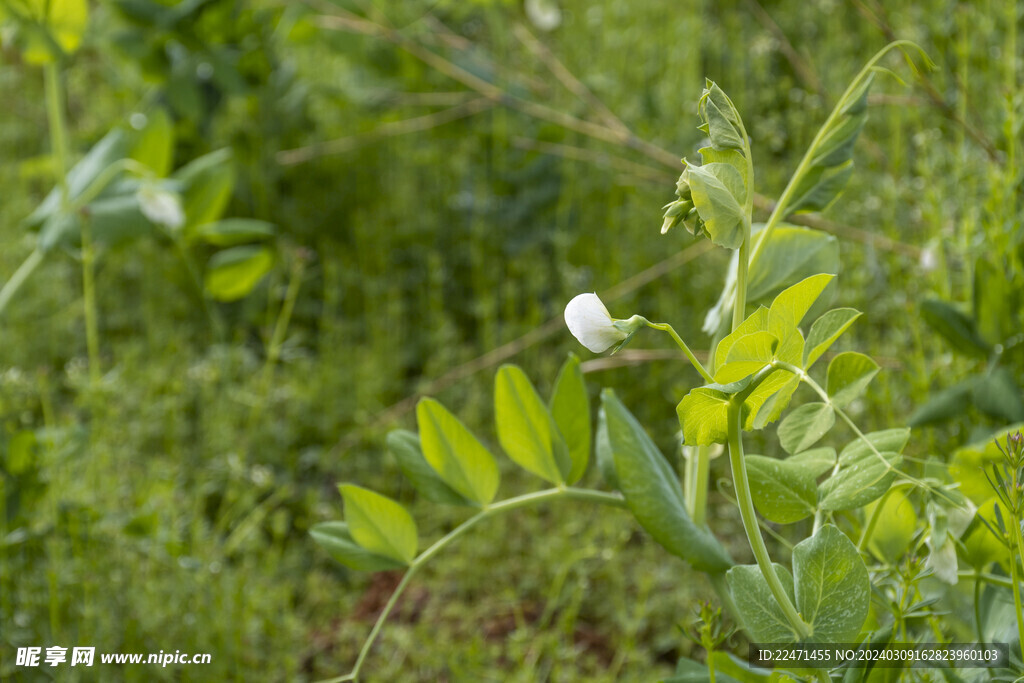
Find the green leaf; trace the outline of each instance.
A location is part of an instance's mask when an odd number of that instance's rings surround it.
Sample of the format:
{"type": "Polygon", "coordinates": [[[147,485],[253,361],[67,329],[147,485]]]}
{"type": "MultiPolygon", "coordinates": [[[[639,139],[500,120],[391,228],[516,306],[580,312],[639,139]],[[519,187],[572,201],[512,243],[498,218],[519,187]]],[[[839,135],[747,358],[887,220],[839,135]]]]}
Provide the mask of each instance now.
{"type": "Polygon", "coordinates": [[[714,367],[719,368],[724,365],[732,348],[742,337],[759,332],[767,333],[769,309],[761,305],[755,312],[750,315],[734,330],[720,340],[715,352],[715,360],[714,367]]]}
{"type": "Polygon", "coordinates": [[[205,281],[205,288],[214,299],[224,302],[235,301],[248,295],[271,269],[274,261],[274,254],[269,248],[257,246],[240,246],[223,250],[213,255],[208,263],[205,281]]]}
{"type": "Polygon", "coordinates": [[[424,398],[419,401],[416,410],[423,456],[446,484],[467,499],[481,505],[488,505],[496,494],[499,482],[499,471],[493,456],[457,418],[434,399],[424,398]]]}
{"type": "Polygon", "coordinates": [[[810,368],[853,323],[862,314],[853,308],[840,308],[831,310],[816,320],[811,327],[804,349],[803,365],[805,369],[810,368]]]}
{"type": "Polygon", "coordinates": [[[855,352],[844,352],[834,357],[828,367],[826,385],[826,389],[833,404],[838,408],[842,408],[854,400],[863,392],[879,370],[879,366],[868,356],[855,352]]]}
{"type": "Polygon", "coordinates": [[[271,223],[260,220],[245,218],[228,218],[198,226],[194,231],[193,235],[196,239],[215,246],[224,247],[271,239],[275,234],[275,226],[271,223]]]}
{"type": "Polygon", "coordinates": [[[406,562],[400,562],[389,557],[371,552],[356,543],[353,539],[346,523],[337,521],[318,524],[310,528],[310,534],[316,543],[325,549],[335,560],[352,569],[363,571],[379,571],[396,569],[406,566],[406,562]]]}
{"type": "Polygon", "coordinates": [[[173,123],[167,111],[162,107],[156,107],[146,115],[146,122],[136,136],[128,156],[149,168],[159,178],[166,177],[173,167],[175,132],[173,123]]]}
{"type": "MultiPolygon", "coordinates": [[[[708,668],[706,665],[687,659],[683,658],[678,661],[674,675],[668,678],[661,679],[660,683],[706,683],[711,680],[708,668]]],[[[740,683],[737,679],[717,671],[716,672],[715,679],[716,683],[740,683]]]]}
{"type": "Polygon", "coordinates": [[[87,0],[24,0],[18,3],[4,3],[0,8],[0,19],[6,12],[19,22],[19,37],[25,61],[31,64],[45,64],[60,60],[78,49],[87,26],[89,13],[87,0]]]}
{"type": "Polygon", "coordinates": [[[1010,552],[1006,545],[993,533],[992,528],[997,528],[996,516],[996,507],[1000,508],[999,515],[1005,520],[1011,518],[1008,511],[994,494],[990,499],[978,506],[975,519],[971,526],[967,529],[963,537],[962,555],[971,566],[980,569],[984,569],[993,562],[999,562],[1006,566],[1011,558],[1010,552]]]}
{"type": "Polygon", "coordinates": [[[720,163],[712,163],[705,166],[688,165],[685,174],[692,195],[692,199],[700,217],[704,222],[704,229],[714,244],[730,249],[738,249],[743,240],[743,226],[745,219],[742,197],[745,193],[742,176],[732,164],[720,163]]]}
{"type": "Polygon", "coordinates": [[[859,457],[848,459],[838,473],[826,480],[819,488],[820,507],[824,510],[836,511],[859,508],[882,496],[890,487],[897,474],[896,469],[902,462],[902,457],[899,453],[882,451],[877,455],[871,451],[862,453],[859,457]]]}
{"type": "MultiPolygon", "coordinates": [[[[773,230],[755,256],[749,267],[747,301],[749,305],[770,300],[785,288],[813,275],[821,273],[839,273],[839,245],[835,237],[813,229],[781,225],[773,230]]],[[[714,306],[705,317],[703,330],[710,334],[725,334],[730,320],[729,315],[734,304],[736,291],[736,274],[738,267],[738,251],[733,256],[723,290],[714,306]]],[[[753,235],[756,242],[763,224],[754,225],[753,235]]]]}
{"type": "Polygon", "coordinates": [[[771,334],[762,331],[745,335],[735,340],[731,345],[725,358],[725,362],[716,371],[714,378],[717,383],[726,384],[737,381],[754,374],[766,365],[771,362],[774,357],[779,340],[771,334]]]}
{"type": "Polygon", "coordinates": [[[721,391],[701,386],[690,391],[677,406],[677,413],[683,433],[684,443],[691,446],[706,445],[726,442],[728,434],[727,414],[728,410],[729,396],[721,391]]]}
{"type": "Polygon", "coordinates": [[[744,430],[761,429],[779,418],[787,406],[800,381],[799,377],[785,370],[780,369],[771,373],[748,397],[744,403],[744,430]]]}
{"type": "MultiPolygon", "coordinates": [[[[741,620],[752,642],[771,643],[792,643],[797,641],[797,635],[793,630],[757,565],[737,565],[728,570],[726,575],[728,585],[741,620]]],[[[788,570],[780,564],[774,564],[775,571],[786,593],[795,603],[794,586],[794,579],[788,570]]]]}
{"type": "Polygon", "coordinates": [[[183,183],[183,203],[186,219],[183,229],[185,236],[191,238],[196,227],[220,219],[230,200],[234,184],[234,174],[231,161],[231,149],[223,149],[205,155],[194,160],[174,173],[171,177],[183,183]]]}
{"type": "Polygon", "coordinates": [[[833,427],[835,420],[835,412],[830,404],[816,402],[802,405],[789,414],[779,425],[778,434],[783,449],[792,454],[801,452],[807,449],[823,437],[833,427]]]}
{"type": "Polygon", "coordinates": [[[784,211],[786,216],[796,212],[824,210],[838,197],[852,172],[852,154],[854,145],[867,117],[867,96],[873,76],[868,76],[851,94],[848,99],[838,104],[839,112],[819,134],[820,140],[812,152],[813,156],[804,173],[796,179],[791,200],[784,211]]]}
{"type": "Polygon", "coordinates": [[[730,99],[718,85],[707,79],[706,85],[698,104],[698,112],[703,124],[699,128],[708,135],[715,150],[725,150],[732,149],[743,150],[745,146],[741,129],[742,123],[738,112],[730,99]]]}
{"type": "MultiPolygon", "coordinates": [[[[101,197],[88,205],[88,215],[90,234],[95,244],[111,247],[120,245],[154,233],[152,225],[141,212],[137,199],[132,193],[112,196],[101,197]]],[[[80,214],[55,213],[47,219],[40,230],[39,239],[40,250],[47,251],[57,246],[79,246],[81,242],[82,218],[80,214]]]]}
{"type": "MultiPolygon", "coordinates": [[[[95,144],[89,151],[66,175],[66,183],[69,198],[76,199],[88,188],[109,165],[125,156],[128,144],[128,135],[119,127],[112,130],[95,144]]],[[[30,227],[38,227],[58,212],[61,206],[61,188],[54,188],[23,222],[30,227]]]]}
{"type": "Polygon", "coordinates": [[[1010,422],[1024,421],[1024,401],[1021,396],[1021,390],[1015,381],[1012,374],[1004,367],[996,367],[975,381],[971,390],[973,405],[987,415],[1010,422]]]}
{"type": "Polygon", "coordinates": [[[958,351],[966,355],[978,358],[987,358],[991,351],[990,347],[980,335],[973,320],[949,303],[936,299],[930,299],[922,302],[920,306],[923,318],[928,325],[943,337],[958,351]]]}
{"type": "Polygon", "coordinates": [[[837,274],[839,269],[839,245],[835,237],[826,233],[808,228],[783,225],[774,229],[750,266],[748,282],[748,301],[760,301],[774,297],[784,289],[817,274],[824,273],[837,274]]]}
{"type": "Polygon", "coordinates": [[[798,544],[793,550],[794,584],[797,610],[812,628],[811,638],[817,643],[855,642],[867,617],[870,603],[870,583],[867,570],[855,545],[836,527],[830,524],[823,526],[811,537],[798,544]]]}
{"type": "Polygon", "coordinates": [[[807,450],[787,458],[784,462],[799,466],[804,469],[815,479],[832,469],[835,465],[837,461],[836,451],[832,448],[828,447],[819,448],[807,450]]]}
{"type": "Polygon", "coordinates": [[[580,359],[574,354],[570,354],[558,373],[550,402],[550,409],[555,422],[569,449],[569,455],[572,465],[566,476],[566,482],[571,485],[577,482],[586,471],[590,455],[591,439],[591,422],[589,398],[580,365],[580,359]]]}
{"type": "Polygon", "coordinates": [[[606,417],[608,434],[620,488],[629,507],[640,524],[651,536],[671,553],[686,560],[697,570],[719,573],[733,564],[727,552],[707,527],[695,525],[687,512],[682,491],[675,473],[641,426],[610,389],[602,391],[602,402],[606,417]]]}
{"type": "Polygon", "coordinates": [[[572,468],[568,448],[549,411],[523,371],[514,365],[503,365],[497,372],[495,384],[495,420],[499,441],[509,457],[521,467],[554,484],[560,485],[565,483],[565,475],[572,468]]]}
{"type": "Polygon", "coordinates": [[[770,521],[782,524],[790,524],[811,516],[816,509],[818,493],[813,467],[789,461],[781,461],[766,457],[748,454],[745,459],[754,504],[761,515],[770,521]]]}
{"type": "Polygon", "coordinates": [[[973,316],[979,336],[991,345],[1004,344],[1022,329],[1021,317],[1023,305],[1021,287],[1007,277],[1005,268],[1001,265],[992,264],[988,255],[983,255],[976,260],[974,268],[973,299],[973,316]]]}
{"type": "Polygon", "coordinates": [[[344,500],[344,513],[349,532],[353,540],[368,551],[394,560],[407,565],[415,558],[417,547],[417,532],[415,523],[410,514],[400,504],[380,494],[352,484],[340,484],[339,489],[344,500]]]}
{"type": "Polygon", "coordinates": [[[809,277],[786,289],[777,296],[772,303],[769,312],[769,331],[781,340],[785,339],[799,324],[808,311],[835,276],[827,273],[821,273],[809,277]]]}
{"type": "Polygon", "coordinates": [[[909,548],[915,534],[917,519],[913,506],[906,494],[899,490],[893,490],[882,500],[871,503],[865,510],[865,518],[870,519],[875,513],[877,506],[881,505],[882,509],[878,513],[878,521],[868,543],[868,548],[878,557],[895,565],[902,559],[909,548]]]}
{"type": "Polygon", "coordinates": [[[1005,445],[1006,436],[1018,430],[1024,430],[1024,423],[1017,423],[1001,430],[980,442],[970,444],[959,449],[954,454],[950,464],[949,473],[960,486],[960,491],[970,499],[974,504],[980,506],[993,496],[993,491],[985,474],[985,470],[991,471],[992,465],[1003,460],[1002,454],[996,446],[996,440],[1005,445]]]}
{"type": "Polygon", "coordinates": [[[964,407],[970,396],[976,378],[973,377],[964,381],[931,395],[927,402],[917,408],[908,420],[909,426],[914,427],[943,422],[955,416],[963,414],[964,407]]]}
{"type": "Polygon", "coordinates": [[[598,414],[595,449],[598,467],[605,482],[614,490],[619,490],[620,488],[615,470],[614,456],[612,451],[607,429],[607,422],[604,407],[600,406],[598,414]]]}
{"type": "Polygon", "coordinates": [[[847,183],[853,171],[853,163],[850,161],[844,164],[829,168],[819,167],[808,170],[794,191],[790,210],[787,215],[807,211],[824,211],[835,201],[847,183]]]}
{"type": "Polygon", "coordinates": [[[418,491],[428,499],[439,504],[470,506],[477,505],[446,484],[426,460],[422,453],[419,436],[413,432],[406,430],[392,430],[387,436],[387,446],[396,459],[402,472],[418,491]]]}

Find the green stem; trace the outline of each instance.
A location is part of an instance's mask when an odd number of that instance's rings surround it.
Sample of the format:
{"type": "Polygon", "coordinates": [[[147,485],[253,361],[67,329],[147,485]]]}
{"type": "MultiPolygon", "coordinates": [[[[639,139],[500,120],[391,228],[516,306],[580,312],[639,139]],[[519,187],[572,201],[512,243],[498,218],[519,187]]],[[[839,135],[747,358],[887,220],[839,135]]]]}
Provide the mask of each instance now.
{"type": "Polygon", "coordinates": [[[706,524],[706,519],[710,465],[710,446],[703,445],[697,447],[696,456],[696,464],[694,472],[692,518],[695,524],[702,526],[706,524]]]}
{"type": "Polygon", "coordinates": [[[715,383],[713,378],[670,324],[666,323],[653,323],[639,316],[633,316],[644,323],[648,327],[661,331],[667,332],[674,342],[679,346],[693,366],[707,383],[715,383]]]}
{"type": "Polygon", "coordinates": [[[772,232],[787,214],[789,205],[793,198],[793,194],[803,178],[813,165],[813,160],[817,155],[817,148],[825,139],[832,125],[845,108],[847,104],[846,100],[853,94],[862,82],[871,72],[877,62],[894,48],[911,47],[920,48],[911,41],[901,40],[892,42],[877,52],[865,65],[852,81],[837,103],[835,107],[817,133],[780,196],[763,229],[757,235],[750,257],[750,264],[755,263],[764,245],[772,232]]]}
{"type": "Polygon", "coordinates": [[[81,221],[82,263],[83,291],[87,349],[89,361],[89,372],[90,382],[94,387],[98,384],[100,377],[99,342],[98,322],[95,280],[95,250],[91,237],[91,233],[88,216],[83,216],[81,221]]]}
{"type": "MultiPolygon", "coordinates": [[[[821,398],[823,402],[832,407],[834,411],[854,433],[856,437],[866,445],[875,457],[879,459],[886,467],[888,471],[896,472],[910,483],[922,489],[941,497],[955,507],[964,508],[964,502],[955,499],[942,489],[933,487],[921,480],[893,467],[878,450],[874,444],[857,426],[845,411],[833,403],[827,392],[809,375],[800,367],[782,361],[773,361],[769,367],[787,370],[799,377],[801,381],[809,386],[821,398]]],[[[833,474],[839,471],[839,464],[837,464],[833,474]]]]}
{"type": "Polygon", "coordinates": [[[745,465],[742,442],[742,405],[749,392],[745,391],[737,394],[731,399],[728,408],[728,436],[729,454],[737,500],[743,526],[757,563],[771,591],[796,635],[798,640],[805,640],[810,634],[810,628],[800,615],[782,585],[773,565],[759,527],[751,496],[750,486],[745,465]]]}
{"type": "Polygon", "coordinates": [[[746,306],[748,273],[751,247],[751,235],[750,220],[744,218],[744,239],[739,249],[736,288],[736,294],[733,311],[732,324],[733,331],[743,322],[746,306]]]}
{"type": "Polygon", "coordinates": [[[895,486],[886,491],[883,495],[877,502],[863,530],[857,545],[858,551],[864,552],[876,525],[886,501],[890,495],[895,490],[895,486]]]}
{"type": "Polygon", "coordinates": [[[367,657],[381,630],[410,581],[428,561],[457,539],[481,522],[502,513],[551,500],[565,499],[594,502],[621,508],[626,508],[625,500],[619,495],[597,491],[570,487],[560,487],[527,494],[495,503],[486,507],[437,541],[414,559],[379,616],[361,650],[351,673],[320,683],[340,683],[344,681],[357,681],[367,657]]]}
{"type": "Polygon", "coordinates": [[[67,184],[66,176],[68,164],[68,156],[66,126],[63,115],[63,100],[60,79],[60,67],[55,59],[45,65],[44,72],[47,112],[52,151],[56,162],[57,181],[60,191],[61,205],[62,209],[66,209],[70,200],[67,184]]]}
{"type": "Polygon", "coordinates": [[[1012,539],[1018,550],[1018,557],[1010,557],[1012,588],[1016,615],[1018,635],[1021,655],[1024,658],[1024,607],[1022,603],[1017,567],[1019,558],[1024,558],[1024,536],[1021,529],[1022,519],[1021,515],[1022,501],[1020,492],[1022,483],[1018,477],[1021,470],[1018,463],[1013,463],[1010,489],[1015,495],[1014,505],[1012,511],[1012,539]]]}
{"type": "Polygon", "coordinates": [[[971,570],[962,570],[958,572],[958,576],[962,578],[970,578],[977,581],[980,580],[1003,588],[1012,589],[1012,581],[1005,577],[983,572],[978,572],[971,570]]]}
{"type": "Polygon", "coordinates": [[[972,574],[974,581],[973,599],[974,605],[974,613],[976,628],[976,632],[979,644],[985,642],[984,632],[981,614],[981,607],[980,605],[982,586],[981,572],[976,572],[972,574]]]}
{"type": "Polygon", "coordinates": [[[0,290],[0,314],[2,314],[19,289],[35,270],[44,260],[46,254],[37,248],[31,253],[0,290]]]}
{"type": "MultiPolygon", "coordinates": [[[[58,186],[60,191],[60,209],[62,213],[70,213],[72,205],[66,178],[69,158],[66,122],[64,118],[64,104],[59,63],[55,60],[45,64],[44,73],[48,122],[54,156],[56,161],[58,186]]],[[[83,292],[90,381],[94,386],[100,378],[99,356],[99,344],[95,290],[94,263],[95,256],[87,218],[82,216],[81,226],[83,292]]]]}

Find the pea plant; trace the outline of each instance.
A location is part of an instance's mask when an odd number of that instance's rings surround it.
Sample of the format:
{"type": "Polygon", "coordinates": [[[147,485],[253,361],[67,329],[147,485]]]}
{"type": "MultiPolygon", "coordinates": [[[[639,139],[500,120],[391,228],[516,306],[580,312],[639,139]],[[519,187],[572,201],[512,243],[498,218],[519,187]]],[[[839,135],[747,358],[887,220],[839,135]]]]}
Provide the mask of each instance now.
{"type": "MultiPolygon", "coordinates": [[[[922,467],[904,452],[912,435],[907,427],[865,432],[847,413],[881,368],[867,354],[829,351],[862,314],[851,308],[825,309],[838,272],[838,252],[832,236],[784,223],[795,212],[823,210],[838,197],[852,171],[854,144],[867,119],[867,95],[887,53],[900,49],[911,64],[928,58],[913,43],[895,42],[876,54],[852,81],[813,140],[764,224],[753,224],[754,161],[744,123],[732,100],[710,80],[697,103],[701,129],[709,139],[696,164],[685,160],[674,200],[665,207],[662,234],[679,227],[734,253],[721,297],[707,315],[704,329],[714,337],[708,363],[702,363],[671,325],[636,315],[615,319],[595,293],[579,294],[565,308],[568,330],[591,352],[618,351],[646,328],[669,334],[702,379],[676,406],[686,461],[682,481],[633,414],[610,388],[602,390],[595,426],[579,359],[573,356],[562,366],[549,397],[543,398],[520,368],[507,364],[497,371],[494,393],[496,438],[510,459],[551,487],[498,501],[499,469],[493,454],[459,419],[431,397],[417,405],[418,433],[398,429],[386,440],[404,475],[431,502],[468,508],[465,522],[421,550],[414,519],[398,502],[351,483],[340,484],[345,519],[314,526],[311,536],[342,564],[360,570],[405,569],[405,574],[367,638],[350,673],[333,680],[358,681],[372,647],[401,594],[424,564],[484,520],[529,506],[565,499],[625,508],[663,549],[707,575],[727,616],[740,625],[752,643],[884,643],[925,639],[949,642],[954,635],[939,622],[941,589],[967,577],[974,582],[977,635],[981,642],[1007,636],[1005,612],[994,614],[986,592],[1012,590],[1017,622],[1022,618],[1019,584],[1022,463],[1020,437],[1008,437],[997,452],[958,452],[959,466],[922,467]],[[712,455],[726,447],[733,494],[754,564],[738,564],[732,554],[745,544],[725,543],[713,530],[707,512],[712,455]],[[777,422],[774,433],[785,458],[745,453],[744,438],[777,422]],[[578,487],[593,452],[607,490],[578,487]],[[791,548],[789,564],[772,557],[762,527],[791,548]],[[815,400],[789,407],[801,384],[815,400]],[[775,530],[782,527],[803,538],[791,545],[775,530]],[[820,445],[829,434],[841,447],[820,445]],[[959,570],[958,558],[973,569],[959,570]]],[[[682,660],[675,681],[722,680],[875,680],[871,669],[822,666],[764,673],[714,650],[730,637],[721,611],[704,606],[695,638],[708,652],[706,664],[682,660]]],[[[1013,681],[1013,672],[992,670],[996,678],[1013,681]]],[[[945,680],[962,680],[953,670],[945,680]]]]}
{"type": "Polygon", "coordinates": [[[216,150],[175,168],[175,123],[162,95],[147,96],[125,122],[118,122],[73,165],[65,86],[67,64],[85,39],[90,5],[84,0],[1,0],[0,21],[6,38],[19,48],[26,64],[42,67],[49,134],[56,186],[22,223],[34,236],[34,249],[0,290],[0,315],[33,273],[46,261],[65,252],[81,262],[86,333],[91,376],[98,376],[99,348],[95,272],[97,259],[105,250],[123,247],[144,239],[158,239],[172,246],[191,276],[201,304],[215,328],[222,324],[210,301],[228,302],[243,298],[254,289],[275,264],[275,251],[269,246],[277,230],[268,222],[245,218],[223,218],[231,197],[235,180],[230,149],[216,150]],[[208,258],[203,267],[199,258],[208,258]]]}

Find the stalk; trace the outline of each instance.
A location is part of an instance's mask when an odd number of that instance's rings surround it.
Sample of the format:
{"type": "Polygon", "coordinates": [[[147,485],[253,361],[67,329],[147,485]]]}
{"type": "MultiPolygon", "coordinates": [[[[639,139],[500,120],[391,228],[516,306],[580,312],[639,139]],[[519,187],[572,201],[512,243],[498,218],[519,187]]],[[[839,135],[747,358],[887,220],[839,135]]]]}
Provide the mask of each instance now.
{"type": "Polygon", "coordinates": [[[693,353],[683,339],[679,336],[671,325],[667,323],[654,323],[647,320],[641,316],[634,316],[629,320],[637,319],[648,327],[661,331],[667,332],[684,353],[690,362],[706,382],[713,384],[714,380],[711,375],[693,353]]]}
{"type": "Polygon", "coordinates": [[[779,198],[763,229],[758,234],[750,255],[750,263],[755,263],[764,245],[772,232],[785,216],[794,191],[812,164],[817,152],[817,148],[826,136],[826,132],[842,111],[849,97],[874,68],[878,61],[894,48],[912,47],[921,49],[911,41],[899,40],[891,43],[879,50],[865,65],[852,81],[816,135],[779,198]]]}
{"type": "MultiPolygon", "coordinates": [[[[47,62],[44,69],[47,115],[53,153],[56,161],[61,213],[68,213],[72,207],[66,178],[69,159],[66,122],[64,118],[64,103],[60,67],[57,60],[47,62]]],[[[95,285],[95,255],[88,224],[88,217],[83,217],[81,223],[83,295],[90,382],[97,385],[100,375],[99,356],[99,342],[95,285]]],[[[20,285],[31,270],[23,275],[20,285]]]]}
{"type": "Polygon", "coordinates": [[[810,636],[810,628],[797,611],[777,576],[759,527],[753,503],[745,465],[741,434],[742,414],[742,404],[749,392],[745,391],[734,396],[728,406],[728,436],[729,454],[737,500],[744,529],[759,568],[765,578],[772,593],[797,636],[797,640],[804,640],[810,636]]]}
{"type": "Polygon", "coordinates": [[[551,500],[565,499],[595,502],[625,509],[626,504],[623,498],[614,494],[570,487],[560,487],[527,494],[489,505],[437,541],[413,560],[379,616],[362,648],[351,672],[343,676],[327,680],[319,683],[341,683],[345,681],[357,682],[364,663],[384,624],[411,580],[428,561],[457,539],[479,523],[502,513],[551,500]]]}

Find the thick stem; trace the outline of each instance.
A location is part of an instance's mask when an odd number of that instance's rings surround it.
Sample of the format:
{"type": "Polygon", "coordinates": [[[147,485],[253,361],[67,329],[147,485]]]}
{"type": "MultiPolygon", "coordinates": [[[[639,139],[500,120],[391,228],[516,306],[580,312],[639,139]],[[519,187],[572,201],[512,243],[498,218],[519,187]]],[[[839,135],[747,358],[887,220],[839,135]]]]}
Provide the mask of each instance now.
{"type": "Polygon", "coordinates": [[[703,445],[697,447],[696,458],[696,463],[694,471],[693,498],[693,507],[692,516],[694,523],[700,526],[704,525],[706,520],[710,463],[710,446],[703,445]]]}
{"type": "Polygon", "coordinates": [[[772,593],[799,640],[805,640],[810,634],[809,627],[799,614],[782,585],[776,573],[760,530],[752,500],[744,459],[741,431],[742,425],[742,404],[745,399],[744,392],[733,396],[728,408],[728,436],[729,454],[737,500],[743,526],[757,563],[772,593]]]}
{"type": "Polygon", "coordinates": [[[732,320],[732,329],[735,330],[742,322],[745,316],[747,293],[747,285],[751,246],[751,231],[749,219],[744,219],[744,239],[739,249],[736,287],[737,287],[732,320]]]}

